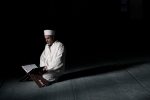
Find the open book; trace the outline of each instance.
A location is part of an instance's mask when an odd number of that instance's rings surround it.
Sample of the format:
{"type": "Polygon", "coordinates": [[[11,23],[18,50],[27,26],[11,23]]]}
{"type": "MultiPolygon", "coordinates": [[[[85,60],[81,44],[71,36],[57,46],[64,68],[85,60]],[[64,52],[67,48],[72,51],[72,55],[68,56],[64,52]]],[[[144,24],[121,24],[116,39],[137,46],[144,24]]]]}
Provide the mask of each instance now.
{"type": "Polygon", "coordinates": [[[38,68],[35,64],[34,64],[31,64],[27,65],[21,66],[27,74],[28,73],[33,69],[38,68]]]}
{"type": "Polygon", "coordinates": [[[23,77],[24,78],[20,80],[22,81],[26,80],[30,77],[34,82],[35,80],[35,82],[40,88],[47,85],[45,84],[48,84],[48,80],[47,82],[42,76],[42,73],[43,69],[42,71],[43,68],[42,67],[38,67],[34,64],[27,64],[29,65],[25,65],[21,66],[26,73],[28,73],[23,77]]]}

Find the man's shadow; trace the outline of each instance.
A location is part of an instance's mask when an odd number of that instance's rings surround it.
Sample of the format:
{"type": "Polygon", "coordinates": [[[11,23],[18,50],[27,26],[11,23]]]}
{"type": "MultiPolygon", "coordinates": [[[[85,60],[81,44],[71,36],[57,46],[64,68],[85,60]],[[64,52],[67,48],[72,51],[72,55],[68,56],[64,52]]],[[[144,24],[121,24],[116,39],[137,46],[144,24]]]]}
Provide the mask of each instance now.
{"type": "Polygon", "coordinates": [[[141,62],[128,63],[122,64],[117,64],[111,65],[101,66],[93,68],[92,69],[92,65],[90,68],[83,70],[79,71],[81,70],[77,71],[73,71],[75,72],[68,70],[66,70],[66,75],[65,72],[62,76],[61,75],[57,81],[58,82],[64,81],[66,80],[75,79],[77,78],[89,76],[101,74],[109,72],[117,71],[122,70],[124,70],[131,67],[136,67],[136,65],[145,64],[145,63],[149,63],[149,61],[143,61],[141,62]]]}

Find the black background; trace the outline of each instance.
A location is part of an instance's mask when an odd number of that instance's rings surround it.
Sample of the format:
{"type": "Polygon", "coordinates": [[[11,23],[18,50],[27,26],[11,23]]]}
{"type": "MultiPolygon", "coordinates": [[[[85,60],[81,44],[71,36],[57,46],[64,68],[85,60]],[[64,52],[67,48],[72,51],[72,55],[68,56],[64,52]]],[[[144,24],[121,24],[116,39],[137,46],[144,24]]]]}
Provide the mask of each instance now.
{"type": "Polygon", "coordinates": [[[1,53],[2,63],[1,68],[1,72],[12,72],[18,73],[22,71],[20,67],[23,65],[33,63],[39,65],[39,58],[43,50],[45,45],[45,41],[43,35],[43,29],[52,29],[56,30],[56,38],[65,44],[67,52],[67,68],[80,65],[92,64],[98,62],[109,61],[117,59],[123,59],[125,58],[149,56],[149,52],[148,47],[149,40],[147,35],[147,31],[146,18],[144,15],[143,4],[138,4],[141,6],[135,7],[138,3],[134,0],[132,3],[128,1],[125,3],[121,3],[121,0],[107,0],[103,1],[83,0],[61,1],[54,1],[50,1],[44,2],[37,1],[33,2],[24,1],[26,2],[18,1],[8,2],[4,2],[1,13],[1,41],[2,45],[1,48],[2,52],[1,53]],[[122,10],[124,6],[126,10],[122,10]]]}

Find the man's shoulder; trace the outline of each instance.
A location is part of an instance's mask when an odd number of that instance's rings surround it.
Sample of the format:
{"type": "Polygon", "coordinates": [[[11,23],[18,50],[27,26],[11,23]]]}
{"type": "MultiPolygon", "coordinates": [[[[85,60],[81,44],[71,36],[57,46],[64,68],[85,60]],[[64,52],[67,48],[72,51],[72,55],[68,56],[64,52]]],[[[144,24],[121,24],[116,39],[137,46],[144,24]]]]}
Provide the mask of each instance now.
{"type": "Polygon", "coordinates": [[[64,46],[63,43],[57,40],[56,42],[55,40],[55,44],[59,46],[64,46]]]}
{"type": "Polygon", "coordinates": [[[48,44],[45,44],[45,47],[48,47],[48,44]]]}

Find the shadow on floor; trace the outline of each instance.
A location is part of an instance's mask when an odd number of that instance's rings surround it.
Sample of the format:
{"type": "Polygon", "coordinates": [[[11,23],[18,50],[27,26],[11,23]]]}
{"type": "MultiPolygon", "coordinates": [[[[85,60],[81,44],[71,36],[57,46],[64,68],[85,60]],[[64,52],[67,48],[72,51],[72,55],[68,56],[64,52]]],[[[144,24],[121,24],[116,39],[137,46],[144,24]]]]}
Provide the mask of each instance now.
{"type": "Polygon", "coordinates": [[[143,61],[139,62],[141,61],[137,62],[129,63],[119,64],[109,65],[97,67],[92,68],[92,66],[86,69],[82,70],[75,71],[69,72],[68,73],[61,76],[58,81],[59,82],[63,81],[77,78],[82,77],[94,75],[101,74],[109,72],[117,71],[118,70],[122,70],[126,69],[130,67],[134,67],[134,66],[146,63],[150,63],[150,61],[143,61]]]}

